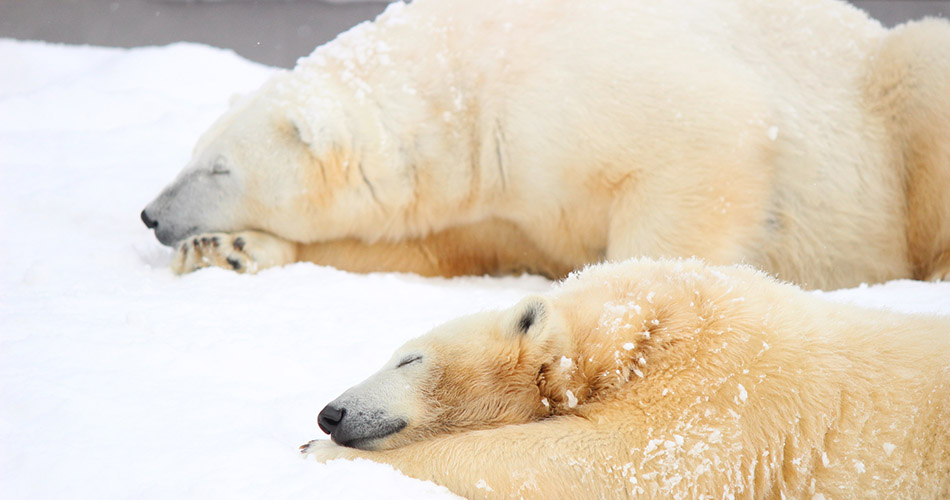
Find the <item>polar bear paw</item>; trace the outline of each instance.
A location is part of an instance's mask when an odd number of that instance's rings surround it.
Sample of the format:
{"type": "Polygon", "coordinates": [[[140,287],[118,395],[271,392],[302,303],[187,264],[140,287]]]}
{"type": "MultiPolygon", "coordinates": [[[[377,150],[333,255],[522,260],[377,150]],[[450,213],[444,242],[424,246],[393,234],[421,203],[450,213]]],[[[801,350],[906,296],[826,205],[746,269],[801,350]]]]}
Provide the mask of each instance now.
{"type": "Polygon", "coordinates": [[[327,446],[327,443],[331,443],[329,441],[324,439],[325,440],[313,440],[306,443],[298,448],[299,452],[303,455],[306,455],[317,450],[320,446],[327,446]]]}
{"type": "Polygon", "coordinates": [[[219,267],[242,273],[254,274],[260,270],[290,263],[295,260],[296,244],[270,235],[255,231],[243,231],[235,233],[207,233],[188,238],[179,244],[171,266],[174,273],[183,274],[207,267],[219,267]]]}
{"type": "Polygon", "coordinates": [[[341,446],[334,443],[328,439],[317,439],[309,442],[299,447],[299,451],[304,458],[314,458],[319,462],[325,463],[327,461],[337,459],[348,459],[357,458],[362,453],[361,451],[341,446]]]}

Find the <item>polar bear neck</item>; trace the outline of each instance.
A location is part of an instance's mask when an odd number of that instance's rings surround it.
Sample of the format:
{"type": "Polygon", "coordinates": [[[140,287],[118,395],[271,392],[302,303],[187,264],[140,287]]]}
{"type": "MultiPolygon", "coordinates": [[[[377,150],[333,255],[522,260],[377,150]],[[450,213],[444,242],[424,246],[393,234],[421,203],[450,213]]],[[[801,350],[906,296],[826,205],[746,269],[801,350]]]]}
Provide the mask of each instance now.
{"type": "MultiPolygon", "coordinates": [[[[614,271],[615,265],[602,265],[587,271],[588,275],[599,275],[603,279],[568,280],[562,285],[555,298],[556,307],[573,311],[566,319],[570,325],[572,347],[545,372],[547,385],[546,396],[562,414],[582,410],[585,403],[632,397],[644,404],[671,396],[663,387],[672,382],[684,396],[692,384],[696,392],[723,384],[746,369],[771,347],[761,333],[764,319],[747,314],[747,290],[729,285],[736,277],[717,272],[690,272],[698,265],[697,260],[669,263],[676,273],[638,276],[636,286],[614,271]],[[718,356],[727,347],[730,356],[718,356]]],[[[749,301],[766,299],[748,297],[749,301]]]]}

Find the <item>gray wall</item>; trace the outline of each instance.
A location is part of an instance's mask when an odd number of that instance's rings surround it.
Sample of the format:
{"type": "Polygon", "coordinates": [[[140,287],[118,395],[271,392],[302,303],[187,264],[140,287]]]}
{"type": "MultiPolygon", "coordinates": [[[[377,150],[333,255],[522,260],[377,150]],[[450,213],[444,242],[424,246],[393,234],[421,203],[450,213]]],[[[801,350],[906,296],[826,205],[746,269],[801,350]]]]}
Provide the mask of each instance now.
{"type": "Polygon", "coordinates": [[[384,9],[385,3],[364,3],[330,4],[317,1],[250,1],[186,2],[163,0],[0,0],[0,37],[67,43],[128,47],[166,44],[178,41],[189,41],[229,48],[250,59],[276,66],[292,67],[297,58],[309,54],[314,48],[361,21],[373,18],[384,9]]]}
{"type": "MultiPolygon", "coordinates": [[[[380,2],[327,3],[316,0],[13,0],[0,0],[0,37],[78,44],[87,44],[126,47],[163,44],[179,41],[190,41],[231,48],[247,58],[272,65],[292,67],[297,58],[308,54],[318,45],[330,40],[338,33],[363,20],[374,18],[385,6],[380,2]]],[[[928,15],[950,16],[950,1],[924,0],[852,0],[888,25],[928,15]]]]}

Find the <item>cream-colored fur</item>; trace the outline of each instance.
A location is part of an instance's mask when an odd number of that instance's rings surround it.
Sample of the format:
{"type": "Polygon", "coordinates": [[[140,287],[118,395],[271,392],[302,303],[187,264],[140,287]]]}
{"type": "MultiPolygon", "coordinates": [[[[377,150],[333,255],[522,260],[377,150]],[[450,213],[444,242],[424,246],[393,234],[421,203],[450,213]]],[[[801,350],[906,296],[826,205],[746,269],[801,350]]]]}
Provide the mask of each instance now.
{"type": "MultiPolygon", "coordinates": [[[[715,264],[746,263],[809,288],[833,288],[897,278],[939,279],[950,273],[950,50],[950,22],[929,20],[889,30],[845,2],[834,0],[513,1],[420,0],[391,7],[374,22],[361,25],[318,49],[291,72],[281,72],[258,93],[240,101],[202,139],[186,172],[147,209],[160,239],[169,243],[201,233],[257,230],[285,242],[279,254],[240,271],[303,260],[359,271],[392,270],[434,275],[530,271],[559,276],[590,263],[636,256],[697,256],[715,264]],[[228,165],[234,181],[205,182],[216,161],[228,165]]],[[[175,271],[184,273],[224,258],[176,259],[175,271]]]]}
{"type": "MultiPolygon", "coordinates": [[[[377,421],[404,421],[401,431],[347,448],[316,440],[301,448],[321,460],[363,458],[389,464],[410,476],[434,481],[467,498],[582,499],[621,498],[705,498],[946,499],[950,494],[950,318],[910,316],[831,303],[747,268],[709,267],[696,261],[633,261],[595,266],[569,278],[549,296],[529,297],[510,310],[484,313],[453,321],[402,347],[384,369],[331,404],[348,410],[342,420],[377,414],[377,421]]],[[[374,421],[367,420],[359,432],[372,436],[374,421]]]]}

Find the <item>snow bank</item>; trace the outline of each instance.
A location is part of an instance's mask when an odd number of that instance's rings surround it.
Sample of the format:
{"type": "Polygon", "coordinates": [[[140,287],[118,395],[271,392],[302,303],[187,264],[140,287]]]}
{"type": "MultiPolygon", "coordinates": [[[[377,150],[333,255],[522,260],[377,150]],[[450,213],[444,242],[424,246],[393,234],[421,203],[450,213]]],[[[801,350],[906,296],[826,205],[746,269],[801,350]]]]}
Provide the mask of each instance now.
{"type": "MultiPolygon", "coordinates": [[[[414,499],[455,498],[443,488],[404,477],[388,467],[368,462],[336,462],[322,466],[299,458],[295,447],[320,435],[315,417],[324,404],[377,369],[398,345],[450,317],[513,304],[524,294],[545,290],[549,283],[537,277],[443,280],[391,274],[355,275],[307,264],[266,271],[253,277],[212,269],[177,278],[168,273],[170,251],[159,245],[138,219],[139,210],[182,168],[198,135],[224,110],[231,94],[255,89],[273,70],[240,59],[231,52],[191,44],[124,50],[0,40],[0,58],[5,65],[0,87],[0,321],[0,490],[7,499],[369,498],[414,499]]],[[[899,283],[823,294],[828,298],[911,311],[950,313],[950,284],[899,283]]]]}

